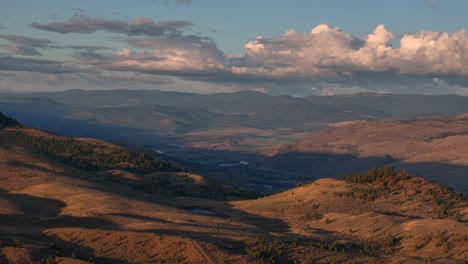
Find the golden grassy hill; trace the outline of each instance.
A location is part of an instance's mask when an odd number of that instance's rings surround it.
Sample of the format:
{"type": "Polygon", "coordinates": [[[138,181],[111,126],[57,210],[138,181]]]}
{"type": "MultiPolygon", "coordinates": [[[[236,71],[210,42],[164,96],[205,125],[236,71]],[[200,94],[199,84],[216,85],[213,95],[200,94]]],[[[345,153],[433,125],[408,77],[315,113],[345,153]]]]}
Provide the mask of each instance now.
{"type": "MultiPolygon", "coordinates": [[[[139,166],[127,166],[131,170],[117,169],[108,170],[107,166],[89,159],[89,164],[103,166],[103,171],[92,166],[86,169],[79,167],[82,163],[78,162],[78,168],[67,158],[63,159],[51,152],[46,154],[35,147],[28,146],[23,143],[7,143],[4,136],[0,148],[0,229],[2,233],[0,240],[0,263],[81,263],[78,261],[101,263],[178,263],[182,261],[186,263],[203,263],[213,255],[204,247],[212,245],[210,231],[227,220],[220,215],[215,217],[192,213],[193,208],[185,202],[177,202],[182,198],[174,198],[182,192],[189,196],[203,196],[215,198],[220,194],[225,196],[235,195],[238,190],[202,176],[180,171],[154,171],[150,173],[139,173],[139,166]]],[[[53,144],[68,143],[68,139],[29,128],[13,127],[4,129],[1,133],[16,134],[23,133],[30,136],[55,140],[53,144]]],[[[122,151],[120,147],[110,144],[93,140],[75,139],[80,144],[92,144],[93,152],[112,154],[115,150],[122,151]]],[[[222,258],[229,259],[228,253],[216,252],[222,258]]],[[[117,162],[117,168],[122,164],[117,162]]],[[[191,200],[196,198],[184,198],[191,200]]]]}
{"type": "MultiPolygon", "coordinates": [[[[243,201],[235,202],[236,207],[252,214],[283,220],[288,223],[291,233],[298,234],[304,237],[310,237],[310,244],[301,247],[302,257],[313,263],[319,260],[305,252],[310,252],[310,245],[337,250],[368,256],[370,263],[422,263],[426,261],[432,263],[465,263],[468,258],[468,204],[461,193],[455,193],[448,189],[420,178],[401,172],[394,172],[392,166],[377,170],[372,170],[366,173],[348,176],[341,180],[325,178],[285,192],[253,201],[243,201]]],[[[344,256],[336,255],[336,262],[352,263],[344,256]]]]}
{"type": "Polygon", "coordinates": [[[366,174],[349,176],[344,180],[323,179],[276,195],[255,200],[230,201],[195,198],[186,195],[214,197],[216,193],[233,191],[227,186],[200,176],[181,171],[171,171],[172,166],[149,162],[148,157],[133,154],[117,146],[92,140],[68,139],[40,131],[14,126],[0,130],[10,136],[24,133],[35,138],[44,136],[58,146],[49,146],[39,139],[33,141],[2,137],[0,147],[0,263],[325,263],[463,263],[468,257],[468,218],[467,202],[461,195],[417,177],[395,172],[390,168],[372,171],[366,174]],[[93,153],[105,153],[104,157],[113,157],[112,162],[93,153]],[[75,143],[83,156],[74,152],[75,143]]]}

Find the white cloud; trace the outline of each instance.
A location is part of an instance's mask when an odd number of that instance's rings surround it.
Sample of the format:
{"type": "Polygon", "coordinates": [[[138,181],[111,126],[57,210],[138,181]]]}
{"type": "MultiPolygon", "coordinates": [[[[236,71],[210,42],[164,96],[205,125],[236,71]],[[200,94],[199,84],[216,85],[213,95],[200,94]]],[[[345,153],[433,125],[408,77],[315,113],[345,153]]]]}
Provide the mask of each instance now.
{"type": "Polygon", "coordinates": [[[431,76],[455,75],[468,77],[468,36],[463,29],[452,34],[444,32],[421,31],[414,34],[405,34],[400,40],[400,47],[395,48],[390,45],[395,36],[382,25],[377,26],[365,39],[360,39],[342,31],[338,28],[332,28],[325,24],[321,24],[313,29],[308,33],[302,33],[290,30],[279,38],[273,39],[267,39],[261,36],[247,43],[244,47],[247,59],[250,64],[233,70],[234,74],[243,74],[247,73],[279,78],[292,77],[307,79],[342,76],[351,76],[365,72],[369,73],[376,72],[381,73],[431,76]]]}
{"type": "Polygon", "coordinates": [[[201,50],[197,51],[180,49],[176,49],[160,51],[156,51],[151,55],[153,59],[150,59],[146,56],[139,56],[139,54],[133,53],[127,49],[123,49],[118,52],[118,55],[122,57],[126,57],[124,60],[118,61],[109,66],[110,69],[124,69],[147,72],[179,72],[183,73],[192,72],[197,72],[216,71],[224,69],[224,64],[215,58],[206,56],[201,50]]]}
{"type": "Polygon", "coordinates": [[[129,44],[138,49],[138,51],[133,51],[127,47],[117,51],[117,55],[120,59],[108,66],[109,69],[123,70],[121,69],[158,73],[163,72],[168,74],[173,73],[174,75],[192,73],[206,73],[222,71],[226,71],[226,59],[223,53],[219,50],[215,44],[198,36],[188,35],[182,35],[173,35],[157,38],[137,38],[125,39],[129,44]]]}

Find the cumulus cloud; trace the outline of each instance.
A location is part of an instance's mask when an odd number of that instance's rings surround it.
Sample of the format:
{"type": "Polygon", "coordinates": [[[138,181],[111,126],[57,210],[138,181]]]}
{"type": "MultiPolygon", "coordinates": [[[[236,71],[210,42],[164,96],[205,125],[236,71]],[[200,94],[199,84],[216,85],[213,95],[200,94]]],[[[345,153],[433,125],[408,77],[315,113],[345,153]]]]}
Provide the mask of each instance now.
{"type": "Polygon", "coordinates": [[[32,38],[16,35],[0,34],[0,38],[8,41],[10,43],[1,45],[0,46],[10,54],[29,56],[38,56],[42,55],[38,49],[52,48],[56,46],[52,46],[53,42],[49,40],[43,39],[32,38]]]}
{"type": "Polygon", "coordinates": [[[32,23],[29,25],[36,29],[44,30],[63,34],[72,33],[89,34],[101,30],[115,33],[119,33],[131,36],[147,35],[148,36],[160,36],[170,32],[176,32],[192,25],[189,21],[173,20],[156,22],[144,17],[140,17],[133,19],[130,23],[122,20],[112,20],[104,18],[91,18],[81,13],[76,13],[70,20],[59,22],[53,22],[48,24],[32,23]]]}
{"type": "Polygon", "coordinates": [[[193,35],[173,34],[158,38],[130,38],[125,40],[131,47],[121,48],[116,54],[118,58],[115,62],[107,66],[108,69],[119,70],[131,70],[157,74],[180,75],[195,75],[199,74],[206,75],[221,71],[226,71],[226,60],[223,52],[219,50],[215,43],[208,39],[193,35]]]}
{"type": "Polygon", "coordinates": [[[338,28],[332,28],[327,25],[323,24],[312,29],[310,33],[302,33],[290,30],[277,39],[267,39],[259,37],[244,46],[247,64],[241,67],[233,67],[233,74],[250,74],[267,77],[278,78],[292,77],[306,79],[312,79],[328,77],[358,76],[362,74],[374,74],[433,76],[455,75],[468,77],[468,36],[463,29],[452,34],[443,32],[421,31],[414,34],[406,34],[401,38],[399,47],[394,47],[389,43],[396,37],[383,25],[379,25],[365,39],[360,39],[342,31],[338,28]]]}

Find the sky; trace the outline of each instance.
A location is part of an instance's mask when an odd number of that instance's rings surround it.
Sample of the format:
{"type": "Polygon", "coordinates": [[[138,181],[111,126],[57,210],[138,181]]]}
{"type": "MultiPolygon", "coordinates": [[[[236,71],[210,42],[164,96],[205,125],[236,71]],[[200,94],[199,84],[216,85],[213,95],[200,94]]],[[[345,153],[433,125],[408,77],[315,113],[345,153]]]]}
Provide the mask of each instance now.
{"type": "Polygon", "coordinates": [[[22,0],[0,1],[0,90],[20,91],[52,91],[74,89],[151,89],[203,93],[232,92],[246,90],[297,96],[344,94],[363,92],[391,93],[446,94],[468,95],[468,17],[468,0],[384,0],[292,0],[288,1],[262,0],[140,0],[136,1],[54,0],[31,1],[22,0]]]}

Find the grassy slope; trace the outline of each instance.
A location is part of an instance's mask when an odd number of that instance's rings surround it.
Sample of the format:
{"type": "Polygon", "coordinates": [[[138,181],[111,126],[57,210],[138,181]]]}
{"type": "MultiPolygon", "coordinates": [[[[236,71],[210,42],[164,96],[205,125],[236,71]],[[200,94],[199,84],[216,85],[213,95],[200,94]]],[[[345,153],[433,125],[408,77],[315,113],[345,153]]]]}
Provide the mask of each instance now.
{"type": "Polygon", "coordinates": [[[354,183],[351,177],[346,180],[322,179],[289,191],[254,201],[244,201],[236,202],[237,207],[253,214],[284,220],[289,224],[291,232],[315,239],[326,239],[334,241],[348,248],[355,244],[361,245],[357,251],[369,256],[381,256],[384,262],[401,263],[398,261],[410,261],[404,263],[416,263],[430,260],[436,263],[449,263],[468,258],[468,204],[462,196],[438,185],[428,182],[421,178],[408,175],[404,173],[392,173],[375,180],[361,180],[357,183],[356,178],[364,179],[366,175],[382,173],[382,169],[354,177],[354,183]]]}
{"type": "MultiPolygon", "coordinates": [[[[31,263],[37,262],[86,263],[90,260],[99,263],[217,263],[224,261],[230,263],[268,262],[273,259],[280,263],[306,262],[331,263],[366,263],[406,261],[410,263],[423,263],[429,260],[440,263],[454,262],[468,257],[467,203],[453,192],[419,178],[387,172],[384,177],[378,177],[379,171],[371,172],[361,180],[348,179],[359,183],[328,179],[323,179],[289,191],[257,200],[230,202],[184,197],[172,197],[176,194],[163,188],[150,194],[130,183],[145,181],[146,177],[158,177],[162,174],[175,178],[174,182],[186,182],[185,177],[191,178],[186,184],[193,186],[205,184],[207,180],[200,176],[174,172],[159,172],[144,174],[117,169],[100,171],[78,169],[57,159],[18,144],[1,144],[0,149],[0,217],[0,261],[31,263]],[[182,208],[203,209],[217,214],[207,215],[191,212],[182,208]]],[[[111,151],[120,147],[92,140],[83,140],[87,143],[100,145],[99,151],[111,151]]],[[[41,131],[26,130],[37,136],[58,137],[41,131]]],[[[193,187],[192,192],[202,189],[193,187]]]]}

